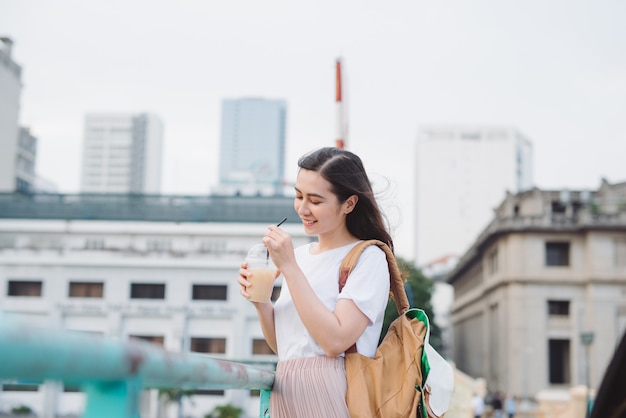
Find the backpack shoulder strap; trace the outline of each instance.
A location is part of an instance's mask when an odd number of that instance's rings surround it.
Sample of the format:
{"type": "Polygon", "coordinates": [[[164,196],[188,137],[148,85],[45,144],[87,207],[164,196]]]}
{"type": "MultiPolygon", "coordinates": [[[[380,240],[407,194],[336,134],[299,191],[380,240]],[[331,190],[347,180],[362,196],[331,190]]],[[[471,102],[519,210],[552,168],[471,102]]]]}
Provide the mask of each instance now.
{"type": "Polygon", "coordinates": [[[395,257],[392,251],[384,242],[377,240],[367,240],[359,243],[353,247],[343,260],[340,267],[339,278],[339,292],[343,289],[350,273],[357,263],[358,259],[365,248],[371,245],[376,245],[384,251],[387,259],[390,276],[390,290],[400,315],[404,314],[409,308],[408,300],[404,288],[404,280],[397,265],[395,257]]]}

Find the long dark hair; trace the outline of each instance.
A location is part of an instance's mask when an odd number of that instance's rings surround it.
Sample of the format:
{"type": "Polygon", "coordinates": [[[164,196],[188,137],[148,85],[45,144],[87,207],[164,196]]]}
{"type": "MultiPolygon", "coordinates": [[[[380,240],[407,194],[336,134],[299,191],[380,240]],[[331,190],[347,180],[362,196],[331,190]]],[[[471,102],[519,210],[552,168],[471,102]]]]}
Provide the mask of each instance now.
{"type": "Polygon", "coordinates": [[[348,214],[346,220],[346,225],[349,232],[360,240],[377,239],[385,243],[394,251],[393,241],[386,227],[385,220],[376,200],[368,177],[361,160],[357,155],[342,149],[331,147],[326,147],[310,152],[299,159],[298,164],[300,168],[317,172],[331,184],[331,190],[337,197],[340,203],[345,202],[352,195],[358,195],[358,201],[353,211],[348,214]]]}

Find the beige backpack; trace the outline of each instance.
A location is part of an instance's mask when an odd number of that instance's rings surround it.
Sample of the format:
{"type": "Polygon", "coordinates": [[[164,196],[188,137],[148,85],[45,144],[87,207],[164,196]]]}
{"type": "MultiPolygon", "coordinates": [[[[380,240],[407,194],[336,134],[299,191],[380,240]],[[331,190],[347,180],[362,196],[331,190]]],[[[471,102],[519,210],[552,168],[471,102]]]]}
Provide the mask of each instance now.
{"type": "Polygon", "coordinates": [[[352,418],[386,418],[431,417],[442,418],[449,406],[454,383],[452,368],[428,343],[429,333],[429,319],[422,309],[411,309],[404,289],[404,283],[392,252],[386,244],[377,240],[370,240],[359,243],[350,251],[341,264],[339,278],[339,291],[344,286],[361,253],[368,245],[377,245],[386,253],[390,275],[390,288],[400,316],[392,322],[386,335],[372,359],[357,353],[355,344],[346,351],[347,405],[352,418]]]}

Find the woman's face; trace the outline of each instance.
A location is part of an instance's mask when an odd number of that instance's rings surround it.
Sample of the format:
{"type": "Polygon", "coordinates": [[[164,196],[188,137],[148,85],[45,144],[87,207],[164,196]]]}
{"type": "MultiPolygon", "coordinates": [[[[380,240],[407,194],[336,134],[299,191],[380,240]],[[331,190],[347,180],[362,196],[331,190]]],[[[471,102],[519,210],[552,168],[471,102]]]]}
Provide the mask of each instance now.
{"type": "Polygon", "coordinates": [[[342,204],[339,202],[337,197],[331,190],[331,184],[317,172],[312,170],[300,169],[298,174],[295,188],[296,196],[294,202],[294,207],[303,223],[306,234],[322,236],[332,236],[333,233],[337,233],[345,231],[345,218],[351,204],[347,201],[342,204]]]}

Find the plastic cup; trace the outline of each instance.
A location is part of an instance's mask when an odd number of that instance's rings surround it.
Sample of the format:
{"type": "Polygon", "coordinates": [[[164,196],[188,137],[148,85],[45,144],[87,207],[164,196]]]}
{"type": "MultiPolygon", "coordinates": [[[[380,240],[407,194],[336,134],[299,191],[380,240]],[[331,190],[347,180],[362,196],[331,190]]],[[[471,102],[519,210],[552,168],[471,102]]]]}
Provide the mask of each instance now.
{"type": "Polygon", "coordinates": [[[245,259],[248,265],[248,269],[251,274],[248,279],[251,283],[246,290],[249,296],[248,300],[256,302],[270,302],[276,276],[277,268],[268,256],[266,247],[262,244],[258,244],[251,247],[245,259]]]}

